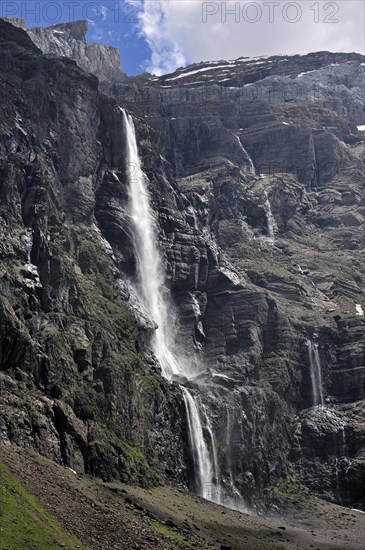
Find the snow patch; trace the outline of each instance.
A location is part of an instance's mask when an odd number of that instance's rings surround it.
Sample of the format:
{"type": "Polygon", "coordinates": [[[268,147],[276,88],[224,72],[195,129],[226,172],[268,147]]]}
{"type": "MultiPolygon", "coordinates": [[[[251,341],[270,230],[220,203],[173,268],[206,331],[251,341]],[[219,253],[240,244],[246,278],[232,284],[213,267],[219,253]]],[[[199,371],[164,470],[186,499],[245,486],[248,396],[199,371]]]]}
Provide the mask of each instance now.
{"type": "Polygon", "coordinates": [[[178,75],[178,76],[166,79],[168,81],[172,81],[202,72],[214,70],[220,68],[234,67],[234,64],[227,64],[225,65],[220,65],[212,67],[206,67],[199,69],[191,71],[186,72],[178,75]]]}
{"type": "Polygon", "coordinates": [[[361,304],[355,304],[356,314],[358,316],[363,316],[364,314],[363,308],[362,308],[361,304]]]}
{"type": "Polygon", "coordinates": [[[198,84],[204,84],[208,81],[199,80],[201,81],[196,81],[192,82],[184,83],[184,86],[188,86],[198,84]]]}
{"type": "Polygon", "coordinates": [[[268,59],[268,56],[258,56],[254,57],[240,58],[236,60],[236,61],[240,63],[250,63],[257,60],[268,59]]]}
{"type": "Polygon", "coordinates": [[[361,125],[357,126],[357,129],[362,132],[365,132],[365,125],[361,125]]]}
{"type": "Polygon", "coordinates": [[[312,70],[310,71],[303,72],[299,74],[298,74],[297,78],[301,78],[304,75],[309,74],[315,72],[316,72],[316,70],[312,70]]]}

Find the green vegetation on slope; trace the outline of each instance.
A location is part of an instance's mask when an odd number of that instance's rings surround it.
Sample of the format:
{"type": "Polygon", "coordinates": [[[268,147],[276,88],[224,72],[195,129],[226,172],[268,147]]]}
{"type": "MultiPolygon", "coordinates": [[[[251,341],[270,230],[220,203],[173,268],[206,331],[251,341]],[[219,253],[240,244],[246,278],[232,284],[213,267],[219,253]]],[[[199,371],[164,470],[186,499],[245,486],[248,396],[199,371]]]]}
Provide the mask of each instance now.
{"type": "Polygon", "coordinates": [[[151,524],[152,529],[161,534],[179,543],[184,547],[191,548],[195,548],[199,550],[199,547],[195,544],[190,543],[188,539],[184,537],[174,529],[164,524],[162,524],[154,520],[151,524]]]}
{"type": "Polygon", "coordinates": [[[31,494],[12,476],[4,465],[0,464],[0,550],[57,550],[63,548],[71,550],[78,548],[87,549],[74,536],[66,532],[61,526],[58,521],[44,510],[35,497],[31,494]]]}

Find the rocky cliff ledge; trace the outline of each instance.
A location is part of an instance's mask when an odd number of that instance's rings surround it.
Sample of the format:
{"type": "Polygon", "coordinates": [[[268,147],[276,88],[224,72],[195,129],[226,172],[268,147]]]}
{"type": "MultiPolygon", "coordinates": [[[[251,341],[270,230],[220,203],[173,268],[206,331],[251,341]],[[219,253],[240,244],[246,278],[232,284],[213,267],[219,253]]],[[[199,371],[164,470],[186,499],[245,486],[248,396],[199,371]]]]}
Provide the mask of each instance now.
{"type": "Polygon", "coordinates": [[[269,487],[292,472],[319,496],[348,505],[364,505],[365,463],[364,230],[364,137],[357,127],[364,124],[364,55],[321,52],[304,56],[251,59],[196,65],[159,78],[146,76],[118,81],[110,76],[101,82],[64,57],[66,45],[49,55],[55,29],[69,34],[70,56],[77,60],[86,34],[78,24],[31,32],[32,39],[48,56],[35,47],[25,32],[1,21],[0,46],[6,69],[1,74],[0,172],[0,247],[2,292],[0,300],[2,395],[1,442],[30,446],[70,467],[104,477],[149,483],[161,476],[194,487],[182,397],[177,384],[164,381],[148,344],[154,327],[137,306],[132,287],[136,262],[131,241],[126,188],[125,137],[118,105],[134,113],[143,168],[148,177],[169,289],[180,320],[180,344],[187,358],[197,355],[204,367],[190,391],[200,391],[216,434],[222,481],[255,504],[269,487]],[[321,367],[324,406],[314,406],[312,362],[308,344],[315,345],[321,367]]]}
{"type": "Polygon", "coordinates": [[[60,24],[49,27],[35,27],[28,29],[28,33],[34,43],[45,53],[58,56],[67,57],[75,60],[79,67],[86,71],[96,75],[100,81],[119,82],[124,80],[126,76],[121,67],[120,53],[118,49],[106,45],[86,42],[86,36],[88,28],[88,22],[84,20],[80,20],[72,23],[60,24]]]}

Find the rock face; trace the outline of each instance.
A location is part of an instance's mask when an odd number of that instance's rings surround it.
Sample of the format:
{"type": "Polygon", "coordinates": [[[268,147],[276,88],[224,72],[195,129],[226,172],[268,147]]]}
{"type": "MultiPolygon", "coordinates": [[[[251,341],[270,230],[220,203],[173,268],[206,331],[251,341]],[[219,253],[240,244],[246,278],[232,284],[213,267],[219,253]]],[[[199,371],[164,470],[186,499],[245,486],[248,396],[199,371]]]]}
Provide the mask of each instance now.
{"type": "MultiPolygon", "coordinates": [[[[1,21],[0,48],[8,70],[1,73],[2,113],[0,131],[0,252],[2,273],[0,355],[3,394],[2,441],[32,446],[74,468],[108,478],[151,481],[161,475],[194,486],[182,396],[177,384],[164,381],[148,346],[153,324],[139,309],[132,287],[136,264],[127,209],[125,139],[118,105],[134,113],[143,169],[148,177],[166,271],[166,282],[179,317],[179,343],[186,357],[198,358],[202,369],[188,387],[206,404],[216,439],[222,484],[226,491],[253,501],[261,496],[265,488],[292,471],[319,496],[348,505],[363,505],[365,480],[364,422],[365,376],[364,317],[365,302],[363,249],[365,212],[363,135],[356,127],[364,124],[364,55],[321,52],[305,56],[261,58],[195,65],[162,77],[143,76],[120,81],[107,72],[116,66],[90,69],[100,80],[80,70],[73,62],[40,53],[23,30],[1,21]],[[313,408],[313,389],[307,340],[317,343],[326,406],[313,408]],[[22,91],[13,93],[14,80],[22,91]]],[[[31,38],[46,53],[67,54],[79,63],[85,51],[85,27],[79,23],[32,31],[31,38]],[[51,52],[55,29],[69,36],[60,50],[51,52]]]]}
{"type": "Polygon", "coordinates": [[[109,217],[103,222],[102,208],[110,198],[110,216],[115,212],[117,220],[113,229],[116,242],[123,243],[124,228],[121,216],[125,188],[122,184],[116,185],[113,170],[123,170],[123,127],[115,111],[116,103],[99,94],[97,79],[79,69],[73,61],[47,58],[34,45],[26,33],[1,20],[0,47],[5,69],[1,73],[0,171],[1,175],[0,240],[1,272],[0,323],[1,377],[1,442],[36,447],[42,453],[66,464],[77,471],[86,471],[107,479],[118,478],[146,484],[157,479],[164,467],[182,480],[185,478],[184,419],[181,396],[160,377],[154,360],[146,356],[144,343],[145,321],[136,317],[128,286],[118,269],[119,261],[100,231],[95,213],[106,227],[109,217]],[[14,81],[21,92],[12,93],[14,81]]]}
{"type": "Polygon", "coordinates": [[[100,81],[106,81],[119,82],[124,80],[126,76],[121,68],[120,55],[119,50],[110,46],[95,43],[87,44],[86,39],[86,35],[88,28],[88,22],[84,20],[80,20],[72,23],[60,24],[49,27],[35,27],[28,29],[28,33],[34,43],[45,53],[74,59],[80,68],[97,76],[100,81]]]}

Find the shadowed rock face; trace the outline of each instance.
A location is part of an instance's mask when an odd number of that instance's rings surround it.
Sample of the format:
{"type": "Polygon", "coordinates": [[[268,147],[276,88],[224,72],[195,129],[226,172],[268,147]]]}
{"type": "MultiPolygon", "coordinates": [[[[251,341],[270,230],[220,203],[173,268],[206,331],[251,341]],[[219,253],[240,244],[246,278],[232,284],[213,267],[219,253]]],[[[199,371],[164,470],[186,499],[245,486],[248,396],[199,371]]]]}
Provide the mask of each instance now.
{"type": "MultiPolygon", "coordinates": [[[[113,478],[153,480],[161,472],[176,482],[191,483],[183,403],[177,385],[164,383],[148,346],[153,325],[139,309],[130,284],[136,272],[127,210],[125,139],[117,104],[134,112],[141,159],[148,178],[170,292],[179,315],[179,342],[186,357],[199,357],[203,371],[189,385],[207,405],[216,437],[223,486],[229,488],[232,480],[245,499],[255,498],[294,466],[301,481],[328,499],[349,504],[362,502],[364,482],[364,319],[355,305],[364,306],[364,168],[363,137],[355,126],[363,124],[364,56],[319,52],[311,55],[218,63],[227,67],[199,64],[157,79],[148,75],[119,82],[111,77],[101,83],[69,61],[42,55],[23,31],[1,21],[0,49],[10,68],[1,75],[2,110],[0,141],[0,251],[3,268],[1,308],[1,368],[4,374],[3,440],[30,445],[74,468],[113,478]],[[326,409],[313,408],[307,339],[318,342],[326,409]],[[268,238],[268,200],[275,223],[273,240],[268,238]],[[22,91],[12,94],[14,79],[22,91]]],[[[78,23],[63,27],[70,44],[84,44],[85,27],[78,23]]],[[[36,30],[40,48],[50,54],[50,30],[36,30]]]]}

